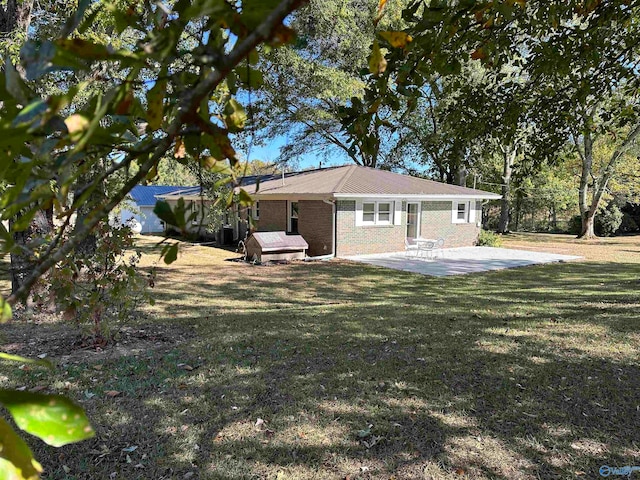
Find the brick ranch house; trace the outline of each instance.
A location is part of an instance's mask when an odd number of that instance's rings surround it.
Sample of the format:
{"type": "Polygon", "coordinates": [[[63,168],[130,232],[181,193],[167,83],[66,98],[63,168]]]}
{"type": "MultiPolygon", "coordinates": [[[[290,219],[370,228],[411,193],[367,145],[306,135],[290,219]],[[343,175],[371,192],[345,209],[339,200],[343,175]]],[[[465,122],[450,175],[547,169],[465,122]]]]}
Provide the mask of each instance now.
{"type": "Polygon", "coordinates": [[[288,174],[283,178],[272,178],[257,184],[244,185],[244,189],[257,199],[252,211],[257,231],[282,231],[301,234],[309,245],[308,256],[333,255],[337,257],[404,251],[406,238],[444,238],[446,248],[474,245],[480,232],[481,208],[483,200],[500,199],[500,195],[488,192],[355,165],[349,165],[288,174]]]}

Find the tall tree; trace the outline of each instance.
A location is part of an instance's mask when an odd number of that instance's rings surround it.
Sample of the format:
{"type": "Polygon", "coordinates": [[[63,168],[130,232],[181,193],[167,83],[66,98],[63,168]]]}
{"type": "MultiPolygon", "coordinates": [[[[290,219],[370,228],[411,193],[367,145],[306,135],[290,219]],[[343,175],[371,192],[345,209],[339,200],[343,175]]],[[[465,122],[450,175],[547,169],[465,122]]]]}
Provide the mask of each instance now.
{"type": "MultiPolygon", "coordinates": [[[[257,96],[256,111],[261,113],[261,137],[267,141],[277,137],[285,138],[285,144],[281,149],[281,160],[287,160],[311,152],[327,157],[336,155],[362,165],[374,167],[384,164],[395,140],[394,113],[384,107],[372,109],[365,97],[365,79],[368,74],[368,56],[374,37],[374,22],[379,14],[377,0],[312,0],[294,14],[290,25],[301,33],[296,42],[265,56],[264,83],[257,96]],[[373,121],[365,123],[357,119],[362,115],[372,117],[373,121]]],[[[390,2],[383,18],[379,20],[380,28],[397,28],[401,23],[400,17],[402,2],[390,2]]]]}

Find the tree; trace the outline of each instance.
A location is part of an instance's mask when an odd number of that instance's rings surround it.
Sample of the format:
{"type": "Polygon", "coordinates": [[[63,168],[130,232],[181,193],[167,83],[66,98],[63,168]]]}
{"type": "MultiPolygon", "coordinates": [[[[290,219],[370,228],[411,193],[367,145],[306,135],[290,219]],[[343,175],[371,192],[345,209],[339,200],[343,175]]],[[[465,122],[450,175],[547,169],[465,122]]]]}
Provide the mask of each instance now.
{"type": "MultiPolygon", "coordinates": [[[[280,160],[289,160],[306,153],[317,152],[324,156],[339,155],[361,165],[375,167],[385,163],[395,140],[395,113],[383,105],[372,108],[364,88],[368,69],[368,53],[374,38],[374,22],[379,14],[376,0],[312,0],[294,14],[290,25],[301,33],[296,42],[270,53],[264,60],[264,84],[257,93],[255,108],[260,136],[264,141],[282,136],[287,140],[281,151],[280,160]],[[371,121],[361,121],[362,116],[370,117],[371,121]]],[[[400,13],[403,2],[391,2],[379,24],[381,28],[396,28],[401,24],[400,13]]]]}

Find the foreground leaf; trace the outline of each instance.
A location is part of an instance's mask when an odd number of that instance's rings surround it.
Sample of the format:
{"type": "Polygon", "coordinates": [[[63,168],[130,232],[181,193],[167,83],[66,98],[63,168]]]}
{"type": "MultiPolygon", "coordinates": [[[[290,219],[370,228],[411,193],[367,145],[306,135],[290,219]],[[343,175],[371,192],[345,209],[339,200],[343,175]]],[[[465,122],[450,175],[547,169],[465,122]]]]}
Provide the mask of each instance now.
{"type": "Polygon", "coordinates": [[[48,361],[43,359],[38,359],[38,360],[10,354],[4,352],[0,352],[0,360],[10,361],[40,365],[49,368],[53,368],[52,364],[48,361]]]}
{"type": "Polygon", "coordinates": [[[369,59],[369,69],[372,74],[376,75],[380,75],[386,70],[387,62],[380,48],[377,40],[375,40],[372,47],[372,51],[371,55],[369,59]]]}
{"type": "Polygon", "coordinates": [[[82,408],[63,396],[41,394],[8,390],[0,390],[0,401],[10,412],[19,428],[41,439],[47,444],[58,447],[93,437],[95,433],[88,420],[82,408]]]}
{"type": "Polygon", "coordinates": [[[11,306],[5,299],[0,297],[0,324],[8,322],[12,317],[12,310],[11,306]]]}
{"type": "Polygon", "coordinates": [[[26,443],[21,439],[4,419],[0,418],[0,480],[30,480],[39,478],[39,473],[42,472],[42,467],[33,457],[32,453],[26,443]]]}

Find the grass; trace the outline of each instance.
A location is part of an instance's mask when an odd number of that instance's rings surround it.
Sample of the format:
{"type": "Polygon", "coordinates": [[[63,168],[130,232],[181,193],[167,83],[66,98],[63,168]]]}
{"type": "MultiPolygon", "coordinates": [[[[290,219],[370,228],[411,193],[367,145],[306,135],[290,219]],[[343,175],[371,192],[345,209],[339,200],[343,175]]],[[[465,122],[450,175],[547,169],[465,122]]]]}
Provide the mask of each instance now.
{"type": "MultiPolygon", "coordinates": [[[[555,235],[509,235],[503,246],[583,255],[586,261],[521,268],[457,277],[433,278],[342,261],[257,267],[230,261],[231,251],[187,245],[177,263],[159,267],[154,306],[145,307],[145,318],[128,325],[130,335],[115,347],[102,351],[66,351],[57,347],[76,333],[66,325],[21,323],[2,326],[4,349],[25,354],[47,353],[58,361],[56,373],[1,367],[0,385],[64,393],[84,404],[98,431],[94,440],[54,450],[30,439],[50,478],[354,479],[473,478],[596,478],[600,465],[625,466],[640,462],[639,401],[640,237],[602,239],[593,244],[555,235]],[[122,392],[111,398],[107,391],[122,392]]],[[[149,239],[144,240],[145,266],[158,260],[149,239]]]]}

